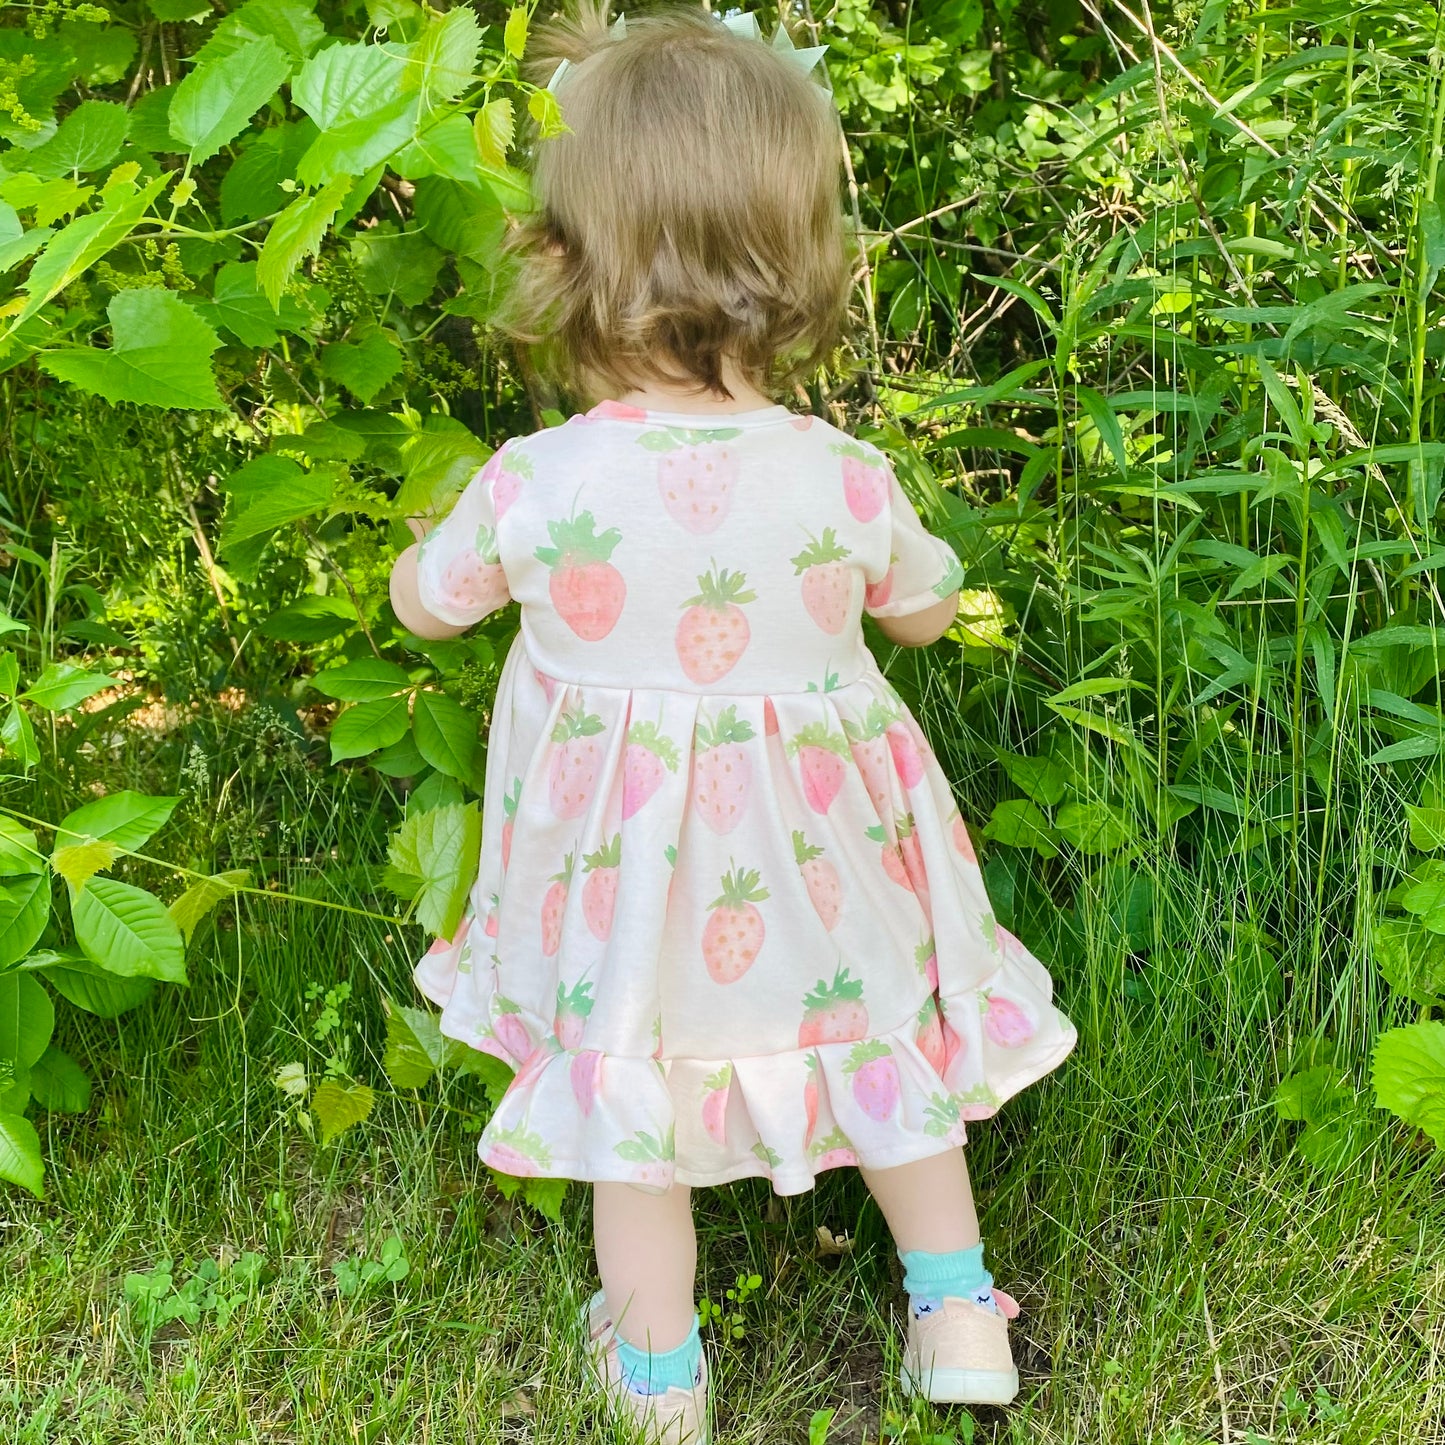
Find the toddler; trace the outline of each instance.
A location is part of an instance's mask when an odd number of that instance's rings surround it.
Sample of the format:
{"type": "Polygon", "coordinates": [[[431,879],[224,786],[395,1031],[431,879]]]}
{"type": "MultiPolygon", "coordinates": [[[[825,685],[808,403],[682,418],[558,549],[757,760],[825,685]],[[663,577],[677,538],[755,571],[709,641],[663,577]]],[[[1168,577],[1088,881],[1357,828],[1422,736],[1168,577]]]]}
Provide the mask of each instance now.
{"type": "Polygon", "coordinates": [[[899,1247],[911,1307],[902,1386],[936,1401],[1008,1403],[1018,1388],[1005,1322],[1017,1309],[987,1274],[963,1151],[966,1126],[1060,1063],[1075,1041],[1042,965],[993,917],[968,832],[926,739],[864,645],[863,611],[898,645],[928,644],[954,622],[961,568],[949,547],[926,531],[879,450],[769,399],[835,347],[850,284],[840,201],[840,132],[830,99],[783,37],[769,45],[699,10],[670,10],[608,29],[596,8],[539,38],[566,60],[554,85],[568,131],[536,146],[537,211],[522,236],[506,323],[590,409],[558,427],[507,441],[466,488],[448,517],[397,561],[392,587],[398,619],[421,637],[452,637],[515,598],[521,631],[504,664],[488,743],[481,871],[459,930],[418,963],[416,982],[442,1009],[442,1032],[505,1060],[517,1073],[479,1142],[484,1162],[506,1173],[590,1181],[600,1288],[587,1313],[594,1364],[616,1407],[653,1441],[706,1442],[708,1373],[694,1312],[692,1189],[762,1175],[780,1195],[807,1191],[823,1169],[858,1167],[899,1247]]]}

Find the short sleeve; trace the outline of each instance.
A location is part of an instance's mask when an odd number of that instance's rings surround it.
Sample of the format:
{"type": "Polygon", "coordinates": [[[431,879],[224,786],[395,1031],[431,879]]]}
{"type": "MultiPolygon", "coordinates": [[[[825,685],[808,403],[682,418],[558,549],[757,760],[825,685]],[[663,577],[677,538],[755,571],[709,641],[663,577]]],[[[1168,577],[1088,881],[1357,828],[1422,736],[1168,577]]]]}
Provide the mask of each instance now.
{"type": "Polygon", "coordinates": [[[866,611],[873,617],[902,617],[924,610],[958,591],[963,579],[962,567],[953,549],[925,528],[909,498],[889,470],[890,565],[885,575],[867,588],[866,611]]]}
{"type": "Polygon", "coordinates": [[[465,487],[452,511],[421,541],[417,571],[419,601],[426,612],[441,621],[455,626],[471,626],[505,604],[511,597],[498,549],[493,483],[502,470],[500,449],[465,487]]]}

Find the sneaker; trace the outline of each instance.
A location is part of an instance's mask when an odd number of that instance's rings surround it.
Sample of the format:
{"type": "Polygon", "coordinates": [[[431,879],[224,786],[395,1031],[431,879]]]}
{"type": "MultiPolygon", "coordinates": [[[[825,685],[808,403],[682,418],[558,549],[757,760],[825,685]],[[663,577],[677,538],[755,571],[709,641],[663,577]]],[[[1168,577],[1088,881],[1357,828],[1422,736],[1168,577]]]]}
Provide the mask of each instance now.
{"type": "Polygon", "coordinates": [[[602,1292],[598,1290],[584,1310],[589,1340],[589,1354],[592,1370],[622,1418],[634,1424],[646,1445],[710,1445],[707,1424],[708,1378],[706,1359],[702,1361],[694,1386],[690,1391],[674,1387],[659,1395],[640,1395],[622,1384],[615,1345],[615,1329],[602,1292]]]}
{"type": "Polygon", "coordinates": [[[918,1317],[910,1310],[909,1332],[901,1370],[901,1384],[906,1396],[921,1395],[932,1402],[1005,1405],[1014,1400],[1020,1384],[1008,1340],[1008,1320],[1017,1316],[1020,1308],[1007,1294],[994,1290],[997,1313],[973,1301],[947,1296],[939,1307],[918,1317]]]}

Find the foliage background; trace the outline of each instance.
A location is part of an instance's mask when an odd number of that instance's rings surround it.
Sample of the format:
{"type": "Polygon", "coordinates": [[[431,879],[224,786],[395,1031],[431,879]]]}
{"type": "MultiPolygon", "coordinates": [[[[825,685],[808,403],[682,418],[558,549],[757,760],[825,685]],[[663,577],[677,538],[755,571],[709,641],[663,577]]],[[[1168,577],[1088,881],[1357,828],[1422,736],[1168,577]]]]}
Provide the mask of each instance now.
{"type": "MultiPolygon", "coordinates": [[[[944,757],[977,832],[998,916],[1047,958],[1084,1039],[1070,1067],[972,1142],[996,1272],[1024,1297],[1024,1404],[1009,1417],[906,1410],[888,1384],[895,1288],[877,1215],[843,1177],[784,1207],[746,1184],[707,1201],[705,1273],[729,1439],[1356,1440],[1426,1438],[1444,1426],[1440,1150],[1445,1138],[1445,784],[1439,662],[1442,136],[1441,14],[1430,4],[840,3],[787,17],[824,40],[847,139],[848,200],[863,240],[852,342],[797,401],[877,439],[969,569],[959,628],[927,653],[884,657],[944,757]]],[[[487,328],[508,220],[525,207],[524,136],[560,119],[517,75],[529,16],[497,7],[136,0],[128,5],[16,4],[0,12],[0,648],[0,886],[0,1172],[47,1198],[7,1191],[8,1405],[20,1439],[560,1439],[592,1417],[557,1346],[584,1263],[584,1202],[545,1188],[520,1201],[469,1156],[496,1079],[446,1051],[407,990],[409,960],[455,908],[474,841],[481,733],[510,616],[463,643],[426,647],[396,629],[384,592],[404,513],[453,491],[506,435],[554,420],[563,405],[487,328]]]]}

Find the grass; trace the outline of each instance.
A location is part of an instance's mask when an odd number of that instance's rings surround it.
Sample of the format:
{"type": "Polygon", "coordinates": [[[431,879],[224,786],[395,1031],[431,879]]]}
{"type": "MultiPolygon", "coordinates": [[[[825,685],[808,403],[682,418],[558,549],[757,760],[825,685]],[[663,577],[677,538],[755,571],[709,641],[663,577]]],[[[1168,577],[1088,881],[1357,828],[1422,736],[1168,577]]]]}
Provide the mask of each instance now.
{"type": "MultiPolygon", "coordinates": [[[[1297,1000],[1332,996],[1343,1037],[1371,1006],[1358,978],[1332,988],[1305,930],[1277,947],[1287,995],[1252,990],[1221,909],[1249,880],[1222,857],[1206,882],[1166,858],[1151,865],[1170,944],[1131,971],[1110,932],[1083,920],[1084,966],[1058,978],[1061,1001],[1082,1028],[1079,1050],[1056,1076],[974,1130],[970,1149],[995,1275],[1025,1306],[1015,1334],[1024,1390],[1010,1412],[907,1409],[894,1384],[900,1323],[899,1275],[878,1215],[850,1171],[828,1176],[812,1194],[778,1201],[757,1180],[701,1195],[702,1294],[720,1303],[739,1274],[760,1274],[763,1286],[740,1306],[742,1338],[709,1341],[718,1374],[718,1442],[750,1445],[811,1438],[830,1441],[1149,1443],[1430,1441],[1445,1437],[1445,1240],[1440,1161],[1362,1105],[1346,1119],[1344,1161],[1318,1170],[1293,1147],[1269,1097],[1295,1039],[1297,1000]],[[852,1242],[841,1255],[819,1246],[819,1226],[852,1242]]],[[[66,1012],[61,1040],[97,1079],[90,1114],[43,1124],[52,1192],[44,1204],[8,1190],[0,1230],[0,1438],[8,1445],[178,1445],[193,1442],[499,1442],[611,1439],[579,1363],[575,1312],[590,1286],[585,1192],[569,1193],[560,1225],[503,1196],[473,1154],[483,1097],[476,1079],[458,1077],[413,1097],[385,1092],[379,994],[407,999],[417,932],[335,912],[247,897],[222,914],[191,966],[194,983],[111,1025],[66,1012]],[[179,1288],[204,1260],[230,1261],[249,1249],[263,1257],[262,1272],[225,1321],[214,1309],[149,1330],[124,1281],[170,1257],[179,1288]],[[373,1119],[327,1149],[308,1138],[272,1076],[293,1059],[315,1072],[348,1039],[350,1070],[381,1093],[373,1119]],[[405,1277],[345,1296],[332,1265],[380,1255],[394,1233],[409,1265],[405,1277]],[[352,983],[337,1030],[318,1041],[312,984],[352,983]]],[[[339,781],[262,714],[199,721],[158,750],[134,744],[104,762],[106,776],[169,768],[188,793],[178,826],[200,855],[221,844],[289,885],[376,907],[364,881],[384,838],[382,803],[361,774],[339,781]]],[[[1385,816],[1351,819],[1363,849],[1392,831],[1385,816]]]]}

